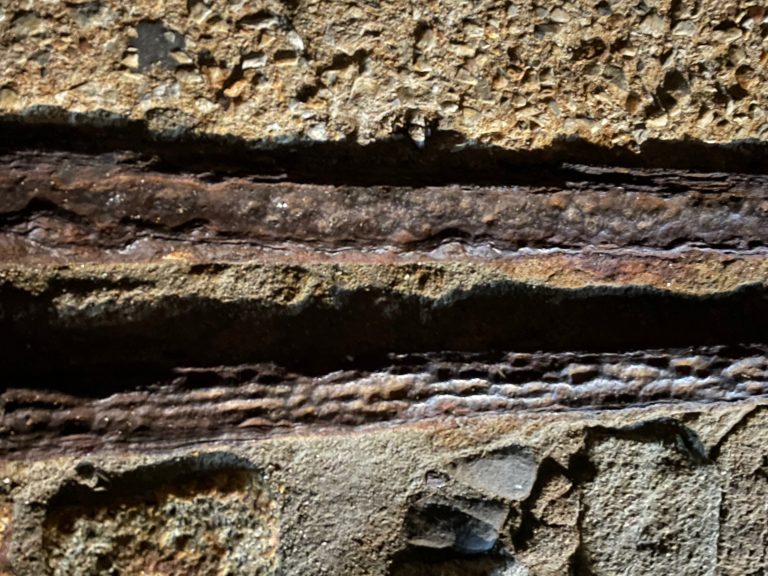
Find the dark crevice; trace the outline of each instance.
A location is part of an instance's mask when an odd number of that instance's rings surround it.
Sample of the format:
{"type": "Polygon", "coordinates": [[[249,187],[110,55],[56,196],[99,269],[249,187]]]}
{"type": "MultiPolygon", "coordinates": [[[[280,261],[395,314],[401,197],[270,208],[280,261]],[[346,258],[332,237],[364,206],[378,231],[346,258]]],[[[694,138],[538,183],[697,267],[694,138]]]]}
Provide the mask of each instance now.
{"type": "MultiPolygon", "coordinates": [[[[645,142],[637,153],[625,148],[606,148],[578,139],[566,139],[555,142],[547,150],[513,151],[487,146],[468,145],[459,134],[447,131],[433,131],[422,149],[416,146],[405,136],[362,146],[352,141],[291,145],[265,141],[247,141],[231,136],[203,135],[173,131],[173,138],[151,132],[143,122],[135,121],[104,111],[86,114],[70,113],[54,107],[39,107],[23,116],[5,115],[0,118],[0,150],[59,150],[94,154],[131,149],[154,159],[156,168],[170,172],[204,173],[228,175],[278,177],[288,181],[321,184],[348,184],[437,185],[449,183],[498,184],[562,181],[565,175],[558,170],[562,163],[752,173],[766,173],[768,144],[756,141],[742,141],[722,146],[689,140],[645,142]]],[[[337,65],[359,64],[363,55],[355,54],[337,65]]],[[[314,88],[308,87],[301,97],[309,99],[314,88]]]]}
{"type": "Polygon", "coordinates": [[[550,458],[545,458],[540,464],[538,470],[536,480],[529,496],[521,504],[521,517],[520,524],[516,531],[512,534],[512,542],[516,551],[522,551],[528,549],[530,542],[535,538],[535,531],[542,521],[534,514],[533,510],[537,502],[541,496],[542,492],[548,481],[559,475],[567,475],[567,471],[559,464],[554,460],[550,458]]]}
{"type": "Polygon", "coordinates": [[[252,463],[246,459],[226,452],[213,452],[195,457],[181,457],[151,465],[141,466],[122,474],[114,475],[100,469],[86,460],[78,462],[74,471],[80,479],[66,481],[48,501],[48,521],[71,522],[73,518],[62,512],[81,511],[115,506],[115,501],[126,503],[181,493],[198,488],[205,490],[237,491],[243,488],[251,475],[259,474],[252,463]],[[229,476],[227,482],[217,484],[213,477],[221,473],[229,476]],[[158,492],[148,496],[146,492],[158,492]]]}
{"type": "MultiPolygon", "coordinates": [[[[547,288],[507,281],[452,292],[436,300],[370,287],[353,290],[337,290],[325,296],[286,304],[247,299],[224,301],[195,296],[159,295],[150,304],[125,300],[117,310],[107,299],[102,306],[70,316],[58,316],[51,300],[67,288],[87,296],[88,282],[67,286],[66,282],[35,295],[6,284],[0,285],[0,345],[5,353],[6,383],[72,378],[97,388],[132,374],[163,372],[176,367],[271,362],[311,375],[342,369],[387,366],[388,355],[454,350],[461,352],[481,352],[491,350],[598,352],[768,342],[768,327],[754,319],[768,316],[768,300],[763,286],[753,286],[713,296],[698,297],[632,287],[572,290],[547,288]]],[[[102,286],[93,285],[93,294],[120,286],[105,279],[102,286]]]]}
{"type": "MultiPolygon", "coordinates": [[[[141,235],[146,232],[152,233],[155,232],[160,233],[157,238],[171,238],[176,234],[180,239],[184,239],[185,235],[196,230],[203,229],[209,225],[209,221],[204,218],[194,218],[172,226],[163,225],[140,217],[132,216],[125,216],[119,220],[119,225],[130,229],[134,235],[141,235]]],[[[0,216],[0,229],[2,229],[2,219],[0,216]]],[[[122,237],[126,234],[124,232],[117,237],[122,237]]]]}
{"type": "Polygon", "coordinates": [[[591,448],[591,439],[588,432],[583,437],[584,441],[579,450],[570,455],[567,468],[565,473],[579,492],[579,509],[576,525],[579,529],[579,543],[569,560],[571,576],[595,576],[595,571],[586,548],[582,539],[582,531],[583,521],[589,508],[582,497],[583,485],[593,481],[597,474],[597,469],[588,454],[591,448]]]}
{"type": "Polygon", "coordinates": [[[94,277],[87,278],[79,277],[68,278],[62,277],[57,277],[48,283],[48,288],[55,293],[60,293],[78,295],[86,295],[111,290],[131,290],[151,287],[155,283],[148,281],[126,277],[121,277],[106,279],[94,277]]]}
{"type": "Polygon", "coordinates": [[[583,546],[579,545],[570,560],[571,576],[596,576],[596,573],[594,569],[587,553],[583,546]]]}
{"type": "Polygon", "coordinates": [[[508,562],[501,554],[483,555],[468,558],[450,551],[415,549],[410,548],[395,554],[391,561],[388,576],[495,576],[508,562]]]}
{"type": "Polygon", "coordinates": [[[43,216],[53,217],[63,222],[83,226],[91,225],[88,218],[77,213],[76,211],[67,209],[46,198],[34,197],[28,201],[25,207],[20,210],[0,213],[0,229],[17,225],[23,223],[27,223],[33,221],[36,217],[43,216]]]}

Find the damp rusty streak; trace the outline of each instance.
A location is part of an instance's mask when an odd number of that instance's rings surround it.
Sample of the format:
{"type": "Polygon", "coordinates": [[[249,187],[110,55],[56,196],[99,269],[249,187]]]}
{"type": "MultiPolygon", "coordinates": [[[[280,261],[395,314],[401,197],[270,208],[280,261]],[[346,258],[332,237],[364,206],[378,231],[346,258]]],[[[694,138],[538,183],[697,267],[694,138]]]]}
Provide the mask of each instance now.
{"type": "Polygon", "coordinates": [[[432,248],[446,241],[485,242],[500,250],[528,248],[639,247],[663,249],[692,245],[726,249],[765,247],[768,234],[766,223],[768,176],[633,169],[615,170],[568,166],[540,178],[546,184],[517,183],[489,186],[465,185],[432,186],[332,185],[258,181],[258,177],[165,172],[129,153],[90,155],[67,153],[13,152],[0,156],[0,231],[25,238],[39,246],[56,247],[91,246],[104,249],[125,248],[140,238],[213,243],[267,244],[285,242],[308,243],[318,249],[395,247],[408,250],[432,248]]]}

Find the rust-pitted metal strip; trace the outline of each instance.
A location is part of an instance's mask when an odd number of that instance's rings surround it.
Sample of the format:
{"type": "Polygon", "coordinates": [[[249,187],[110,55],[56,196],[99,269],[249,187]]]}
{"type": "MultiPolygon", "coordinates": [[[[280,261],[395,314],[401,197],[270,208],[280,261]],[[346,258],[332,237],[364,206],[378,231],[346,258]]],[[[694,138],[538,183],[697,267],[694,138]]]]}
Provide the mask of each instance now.
{"type": "Polygon", "coordinates": [[[626,353],[494,353],[478,354],[441,353],[390,355],[388,366],[377,370],[342,370],[313,377],[270,364],[227,367],[177,369],[168,379],[139,383],[134,388],[96,398],[37,389],[11,388],[1,394],[0,453],[7,455],[45,447],[53,451],[57,441],[73,435],[81,442],[106,445],[142,441],[205,439],[232,433],[239,437],[319,427],[409,422],[438,417],[474,415],[493,412],[624,408],[671,402],[736,401],[768,395],[768,347],[760,346],[637,351],[626,353]]]}
{"type": "Polygon", "coordinates": [[[667,248],[690,245],[740,249],[767,245],[768,177],[753,175],[650,170],[605,170],[574,167],[541,177],[542,183],[512,183],[502,186],[458,185],[413,187],[328,185],[259,181],[252,177],[163,172],[129,154],[80,155],[69,153],[14,152],[0,156],[0,246],[11,258],[23,260],[26,252],[63,250],[72,255],[78,247],[131,253],[139,241],[216,245],[266,245],[289,242],[310,245],[315,249],[394,247],[403,250],[430,250],[448,240],[487,244],[503,252],[520,248],[579,248],[587,246],[667,248]]]}

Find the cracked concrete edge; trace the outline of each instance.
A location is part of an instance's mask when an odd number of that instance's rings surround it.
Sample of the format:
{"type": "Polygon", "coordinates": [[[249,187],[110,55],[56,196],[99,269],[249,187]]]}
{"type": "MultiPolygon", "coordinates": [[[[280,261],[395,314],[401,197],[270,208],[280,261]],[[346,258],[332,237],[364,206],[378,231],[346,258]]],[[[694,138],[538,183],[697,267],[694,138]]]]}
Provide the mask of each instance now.
{"type": "Polygon", "coordinates": [[[451,293],[504,282],[566,290],[580,290],[634,287],[692,296],[731,292],[747,286],[763,285],[768,274],[768,260],[761,251],[723,252],[695,248],[669,251],[592,249],[581,251],[542,250],[522,251],[499,259],[474,257],[462,251],[461,245],[453,246],[458,254],[452,255],[448,246],[444,255],[367,253],[353,250],[330,254],[293,247],[254,255],[254,249],[248,249],[248,258],[242,262],[236,259],[206,260],[206,254],[196,254],[195,247],[183,245],[151,261],[115,262],[101,254],[105,261],[53,262],[47,257],[39,262],[0,264],[0,280],[5,285],[38,296],[46,293],[74,306],[99,296],[137,301],[172,295],[180,297],[195,295],[222,301],[245,299],[282,305],[295,304],[333,288],[340,290],[383,289],[392,294],[410,295],[434,301],[450,297],[451,293]],[[285,300],[284,287],[291,287],[289,301],[285,300]],[[67,291],[67,283],[80,286],[78,290],[67,291]]]}
{"type": "Polygon", "coordinates": [[[450,418],[404,426],[363,428],[350,433],[304,433],[264,440],[196,444],[157,453],[108,451],[0,464],[0,569],[16,576],[55,574],[88,574],[121,566],[150,537],[159,559],[139,554],[129,573],[161,567],[164,574],[181,574],[218,544],[225,546],[213,566],[222,573],[372,575],[421,574],[617,574],[627,569],[634,574],[745,574],[766,564],[766,516],[761,510],[768,492],[765,468],[768,451],[760,441],[768,424],[765,400],[728,404],[660,406],[616,411],[486,416],[479,418],[450,418]],[[422,533],[424,522],[440,524],[443,514],[488,545],[483,553],[463,554],[456,539],[445,544],[445,534],[422,533]],[[246,566],[236,553],[242,540],[259,553],[246,566]],[[145,476],[157,466],[182,488],[165,493],[163,474],[145,476]],[[242,524],[240,535],[227,532],[227,514],[242,524]],[[226,479],[245,472],[249,483],[227,486],[226,479]],[[188,547],[183,537],[202,533],[206,536],[188,547]],[[180,520],[162,515],[171,503],[180,520]],[[249,503],[247,510],[232,503],[238,499],[249,503]],[[433,564],[423,564],[421,558],[432,553],[433,564]],[[125,481],[136,494],[126,496],[125,481]],[[167,473],[179,467],[181,476],[167,473]]]}

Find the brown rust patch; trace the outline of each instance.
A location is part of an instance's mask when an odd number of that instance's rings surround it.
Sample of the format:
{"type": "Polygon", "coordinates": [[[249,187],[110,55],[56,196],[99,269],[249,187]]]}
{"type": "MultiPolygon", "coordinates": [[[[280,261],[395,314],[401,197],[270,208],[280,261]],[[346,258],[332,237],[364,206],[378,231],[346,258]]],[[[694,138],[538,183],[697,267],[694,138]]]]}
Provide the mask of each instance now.
{"type": "Polygon", "coordinates": [[[115,254],[141,252],[148,258],[161,256],[157,249],[174,242],[193,245],[271,245],[284,242],[305,243],[318,250],[393,248],[401,250],[429,250],[448,241],[489,243],[496,250],[524,248],[642,247],[660,249],[688,245],[736,249],[768,245],[764,209],[766,177],[758,175],[715,174],[687,180],[685,171],[664,173],[651,170],[595,174],[577,170],[556,170],[544,181],[494,185],[398,186],[260,182],[243,176],[194,174],[164,172],[130,154],[85,155],[68,153],[17,152],[0,155],[0,251],[20,262],[41,252],[54,259],[60,252],[75,253],[74,245],[98,255],[98,249],[112,249],[115,254]]]}

